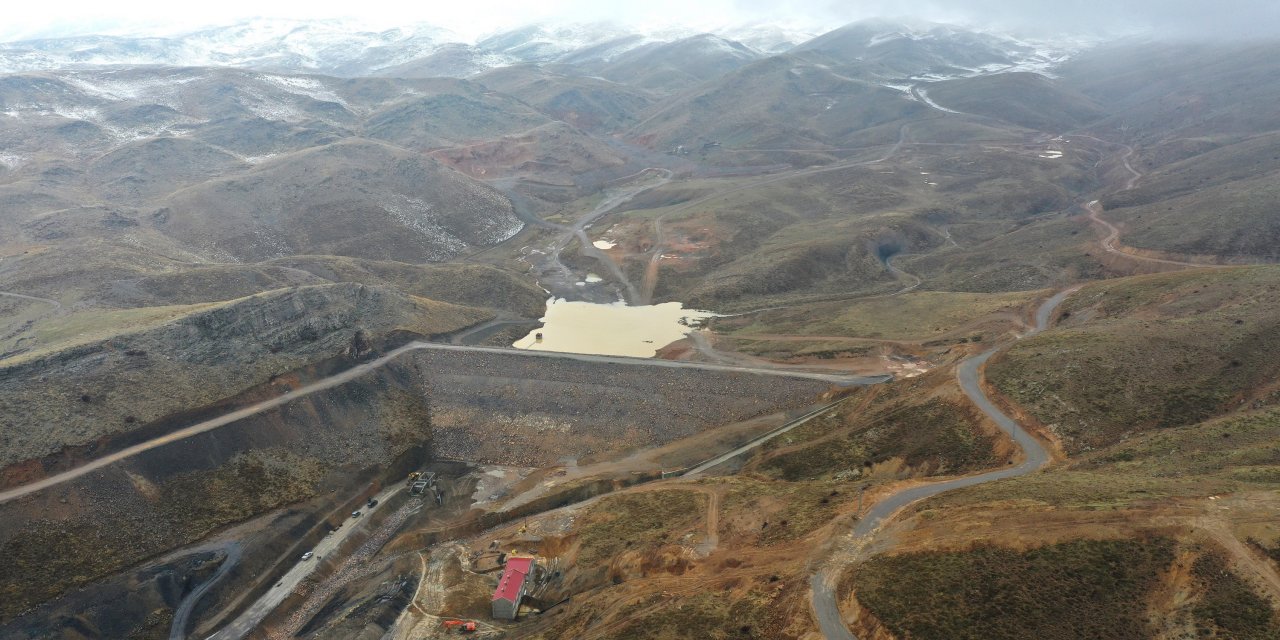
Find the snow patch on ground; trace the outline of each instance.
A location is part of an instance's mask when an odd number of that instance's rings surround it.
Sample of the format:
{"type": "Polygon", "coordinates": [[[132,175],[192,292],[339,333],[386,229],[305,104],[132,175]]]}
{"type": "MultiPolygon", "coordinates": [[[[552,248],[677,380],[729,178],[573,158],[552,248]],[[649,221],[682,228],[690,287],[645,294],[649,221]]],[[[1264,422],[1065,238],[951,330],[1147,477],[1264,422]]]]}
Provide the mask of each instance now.
{"type": "Polygon", "coordinates": [[[948,113],[958,114],[960,112],[942,106],[938,104],[931,99],[929,97],[926,90],[922,88],[916,88],[914,91],[922,102],[935,109],[948,113]]]}
{"type": "Polygon", "coordinates": [[[434,220],[433,205],[422,200],[399,194],[390,194],[379,199],[378,204],[400,224],[426,238],[447,252],[456,254],[469,248],[467,243],[448,230],[442,227],[434,220]]]}
{"type": "Polygon", "coordinates": [[[58,117],[66,119],[91,123],[105,132],[117,143],[126,143],[163,135],[185,135],[183,134],[170,134],[169,129],[175,124],[197,122],[189,118],[176,118],[171,122],[156,126],[138,127],[126,127],[113,122],[104,116],[98,107],[70,106],[62,104],[17,104],[2,113],[6,116],[18,119],[31,115],[39,117],[58,117]]]}
{"type": "Polygon", "coordinates": [[[258,91],[246,88],[243,92],[248,99],[243,105],[254,114],[264,119],[296,123],[303,121],[307,118],[303,111],[291,104],[269,97],[258,91]]]}
{"type": "Polygon", "coordinates": [[[99,127],[119,143],[126,143],[154,137],[164,131],[164,126],[158,129],[150,128],[132,129],[119,126],[106,120],[97,108],[79,107],[68,107],[55,105],[41,115],[53,114],[68,119],[89,122],[99,127]]]}
{"type": "Polygon", "coordinates": [[[510,208],[510,203],[498,192],[472,184],[464,200],[472,215],[470,219],[478,228],[475,235],[478,244],[490,245],[504,241],[518,234],[524,227],[524,222],[519,219],[510,208]],[[504,211],[499,215],[493,215],[493,211],[504,211]]]}
{"type": "Polygon", "coordinates": [[[240,159],[244,162],[253,165],[259,164],[279,155],[278,153],[269,153],[264,155],[252,156],[241,156],[240,159]]]}
{"type": "Polygon", "coordinates": [[[908,38],[908,35],[898,32],[892,32],[890,33],[878,34],[872,37],[868,42],[866,46],[869,48],[897,40],[908,38]]]}
{"type": "Polygon", "coordinates": [[[258,78],[289,93],[306,97],[322,102],[330,102],[338,104],[351,111],[350,105],[340,96],[319,80],[314,78],[268,74],[259,74],[258,78]]]}
{"type": "Polygon", "coordinates": [[[62,79],[88,96],[113,102],[128,101],[144,101],[168,107],[180,111],[182,107],[179,91],[179,87],[205,79],[204,74],[190,75],[175,73],[147,78],[123,79],[115,79],[106,74],[67,73],[62,79]]]}
{"type": "Polygon", "coordinates": [[[699,39],[700,48],[706,51],[723,54],[732,57],[740,59],[749,59],[755,57],[748,51],[744,50],[744,46],[734,46],[736,44],[722,38],[714,36],[709,36],[699,39]]]}
{"type": "Polygon", "coordinates": [[[27,162],[26,158],[22,156],[10,153],[0,152],[0,166],[3,166],[11,170],[19,168],[27,162]]]}

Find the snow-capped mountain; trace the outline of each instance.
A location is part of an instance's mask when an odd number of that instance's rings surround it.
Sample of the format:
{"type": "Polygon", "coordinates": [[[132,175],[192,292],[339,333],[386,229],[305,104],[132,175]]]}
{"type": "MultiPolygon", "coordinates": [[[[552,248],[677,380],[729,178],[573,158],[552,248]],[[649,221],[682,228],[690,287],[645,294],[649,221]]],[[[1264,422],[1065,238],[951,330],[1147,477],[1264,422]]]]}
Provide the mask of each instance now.
{"type": "Polygon", "coordinates": [[[615,53],[620,53],[652,39],[648,36],[613,25],[596,23],[577,25],[530,25],[513,30],[497,33],[481,39],[475,46],[487,52],[507,57],[514,62],[544,62],[555,61],[574,52],[597,49],[602,45],[613,45],[606,48],[615,53]]]}
{"type": "Polygon", "coordinates": [[[734,41],[766,54],[776,54],[785,52],[804,42],[810,40],[820,34],[810,29],[763,23],[750,23],[715,28],[708,31],[726,39],[734,41]]]}
{"type": "Polygon", "coordinates": [[[933,80],[1014,71],[1045,72],[1065,59],[1081,45],[1077,43],[1033,43],[1003,34],[989,33],[949,25],[926,23],[908,23],[884,20],[867,20],[850,24],[818,36],[791,49],[791,53],[839,65],[848,64],[875,65],[877,74],[887,79],[933,80]]]}
{"type": "Polygon", "coordinates": [[[469,43],[448,30],[423,23],[384,30],[369,30],[342,20],[257,19],[166,37],[94,35],[0,43],[0,73],[130,66],[234,67],[282,73],[307,73],[337,76],[470,77],[490,69],[524,63],[563,63],[599,69],[628,58],[643,58],[655,47],[680,44],[679,51],[699,47],[698,61],[713,50],[726,59],[746,60],[788,52],[818,57],[835,64],[884,59],[891,73],[903,77],[952,76],[1011,68],[1042,71],[1063,59],[1064,47],[1047,47],[1004,36],[944,25],[910,24],[880,20],[857,22],[815,37],[807,30],[771,24],[730,25],[704,32],[681,28],[645,30],[604,23],[574,24],[537,24],[495,33],[469,43]]]}
{"type": "Polygon", "coordinates": [[[172,37],[87,36],[0,43],[0,71],[6,72],[129,65],[202,66],[231,66],[273,71],[308,72],[338,75],[361,75],[428,55],[458,38],[449,31],[429,25],[414,25],[382,31],[363,31],[341,21],[326,20],[300,21],[273,19],[257,19],[222,27],[210,28],[172,37]]]}

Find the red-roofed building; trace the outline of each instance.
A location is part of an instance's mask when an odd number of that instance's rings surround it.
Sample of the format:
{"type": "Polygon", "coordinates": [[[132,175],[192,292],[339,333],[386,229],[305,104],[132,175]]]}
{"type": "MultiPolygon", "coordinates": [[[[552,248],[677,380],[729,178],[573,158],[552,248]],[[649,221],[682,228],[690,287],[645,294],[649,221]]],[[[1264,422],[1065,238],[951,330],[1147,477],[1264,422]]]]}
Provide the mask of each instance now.
{"type": "Polygon", "coordinates": [[[514,620],[518,613],[521,600],[525,596],[528,580],[535,566],[535,559],[531,557],[509,557],[492,598],[492,616],[496,619],[514,620]]]}

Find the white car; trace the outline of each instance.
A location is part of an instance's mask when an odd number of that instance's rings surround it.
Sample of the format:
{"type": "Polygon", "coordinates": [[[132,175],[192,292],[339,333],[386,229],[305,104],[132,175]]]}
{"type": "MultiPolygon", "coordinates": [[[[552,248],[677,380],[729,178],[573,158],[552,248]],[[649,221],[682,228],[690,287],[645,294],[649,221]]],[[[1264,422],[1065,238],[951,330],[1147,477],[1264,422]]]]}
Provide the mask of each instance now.
{"type": "Polygon", "coordinates": [[[308,551],[301,556],[301,561],[306,561],[312,558],[314,554],[314,552],[308,551]]]}

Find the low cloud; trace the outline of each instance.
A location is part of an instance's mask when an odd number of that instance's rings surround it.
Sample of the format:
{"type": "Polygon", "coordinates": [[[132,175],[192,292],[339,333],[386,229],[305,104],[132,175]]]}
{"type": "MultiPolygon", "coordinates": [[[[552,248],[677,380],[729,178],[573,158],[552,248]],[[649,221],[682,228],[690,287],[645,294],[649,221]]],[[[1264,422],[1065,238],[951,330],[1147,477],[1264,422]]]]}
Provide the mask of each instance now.
{"type": "Polygon", "coordinates": [[[7,9],[4,24],[0,24],[0,40],[78,33],[170,34],[196,26],[223,25],[253,17],[356,19],[382,28],[424,22],[451,29],[468,38],[533,22],[568,23],[607,21],[644,28],[676,27],[706,29],[749,23],[766,23],[818,32],[859,20],[876,17],[959,24],[1040,35],[1064,33],[1100,36],[1111,36],[1138,32],[1182,38],[1221,39],[1280,37],[1280,0],[907,0],[616,0],[607,3],[596,0],[477,0],[467,3],[432,2],[404,3],[399,0],[367,0],[358,4],[358,15],[349,0],[232,0],[176,6],[166,0],[119,0],[105,5],[98,0],[62,0],[56,10],[37,3],[20,3],[7,9]]]}

